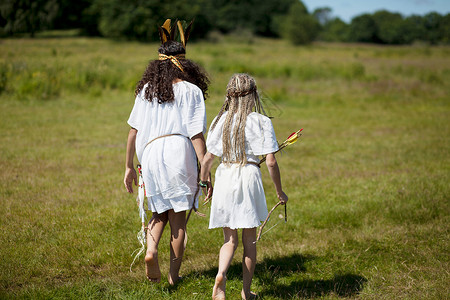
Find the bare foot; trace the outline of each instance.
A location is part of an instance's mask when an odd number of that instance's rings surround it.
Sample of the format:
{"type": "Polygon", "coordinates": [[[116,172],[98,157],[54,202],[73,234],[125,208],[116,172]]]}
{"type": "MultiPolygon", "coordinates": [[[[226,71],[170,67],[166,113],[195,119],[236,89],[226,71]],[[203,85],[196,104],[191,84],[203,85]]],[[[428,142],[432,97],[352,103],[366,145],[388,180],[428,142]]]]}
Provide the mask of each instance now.
{"type": "Polygon", "coordinates": [[[173,286],[174,285],[178,283],[182,278],[181,276],[172,277],[170,273],[168,275],[168,280],[169,284],[173,286]]]}
{"type": "Polygon", "coordinates": [[[226,285],[226,277],[220,274],[219,273],[216,277],[215,282],[213,289],[212,299],[215,300],[219,300],[226,299],[225,293],[226,285]]]}
{"type": "Polygon", "coordinates": [[[161,278],[161,272],[160,272],[158,260],[157,253],[147,252],[145,258],[145,270],[147,278],[150,282],[160,282],[161,278]]]}
{"type": "Polygon", "coordinates": [[[245,294],[243,290],[241,292],[241,296],[243,300],[252,300],[257,298],[257,297],[256,293],[250,291],[249,295],[247,297],[245,294]]]}

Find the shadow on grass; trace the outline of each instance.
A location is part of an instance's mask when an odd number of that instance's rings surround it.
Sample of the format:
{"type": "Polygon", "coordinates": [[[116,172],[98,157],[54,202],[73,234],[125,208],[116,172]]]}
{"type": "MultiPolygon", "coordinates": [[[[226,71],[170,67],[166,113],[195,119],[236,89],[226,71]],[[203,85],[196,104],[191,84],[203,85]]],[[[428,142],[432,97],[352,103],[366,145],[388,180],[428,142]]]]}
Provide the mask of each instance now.
{"type": "MultiPolygon", "coordinates": [[[[262,299],[266,296],[286,299],[294,297],[309,298],[324,296],[330,294],[334,294],[340,297],[348,297],[357,295],[363,289],[363,285],[368,280],[360,275],[352,274],[335,275],[333,278],[325,280],[321,279],[316,280],[312,279],[290,280],[293,277],[299,277],[300,274],[306,272],[305,263],[317,258],[313,256],[297,254],[293,254],[288,256],[273,258],[267,258],[257,264],[256,266],[254,278],[260,282],[261,289],[258,294],[262,299]]],[[[227,274],[228,280],[242,280],[242,265],[239,263],[235,263],[230,266],[227,274]]],[[[186,278],[201,276],[209,278],[215,278],[217,271],[217,266],[207,270],[188,274],[186,278]]]]}
{"type": "Polygon", "coordinates": [[[342,275],[335,275],[332,279],[326,280],[315,280],[309,279],[294,281],[288,284],[282,284],[274,283],[264,287],[260,294],[261,297],[268,296],[275,296],[283,298],[290,298],[295,296],[302,298],[312,298],[325,296],[332,293],[340,297],[345,297],[356,296],[362,290],[363,286],[367,279],[359,275],[349,274],[342,275]]]}

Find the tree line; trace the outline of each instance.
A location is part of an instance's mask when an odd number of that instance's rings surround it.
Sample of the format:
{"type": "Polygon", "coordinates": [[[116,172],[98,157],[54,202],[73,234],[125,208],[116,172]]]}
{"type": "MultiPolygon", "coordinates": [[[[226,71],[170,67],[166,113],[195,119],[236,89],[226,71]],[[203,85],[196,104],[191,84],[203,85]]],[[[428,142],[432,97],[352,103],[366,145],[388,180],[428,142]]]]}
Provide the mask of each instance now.
{"type": "Polygon", "coordinates": [[[296,44],[306,44],[316,40],[339,42],[362,42],[386,44],[410,44],[416,41],[422,41],[434,44],[450,44],[450,14],[442,15],[434,11],[422,16],[417,15],[407,16],[383,10],[370,14],[364,14],[354,17],[349,24],[332,15],[332,10],[328,7],[319,8],[309,12],[301,0],[249,0],[245,1],[233,0],[192,0],[188,2],[184,0],[165,1],[161,0],[76,0],[3,0],[0,6],[0,36],[12,36],[25,33],[34,36],[38,31],[77,28],[85,35],[144,41],[158,41],[157,26],[162,24],[167,17],[189,20],[195,18],[195,33],[192,38],[204,38],[214,31],[223,34],[245,32],[260,36],[285,38],[296,44]]]}

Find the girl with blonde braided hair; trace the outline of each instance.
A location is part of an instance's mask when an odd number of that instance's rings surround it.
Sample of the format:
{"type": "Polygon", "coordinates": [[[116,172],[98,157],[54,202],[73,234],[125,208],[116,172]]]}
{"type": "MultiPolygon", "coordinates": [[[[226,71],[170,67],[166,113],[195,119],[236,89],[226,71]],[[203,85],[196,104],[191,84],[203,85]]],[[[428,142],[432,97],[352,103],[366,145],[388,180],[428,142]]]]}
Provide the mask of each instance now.
{"type": "Polygon", "coordinates": [[[208,151],[203,158],[201,166],[200,185],[205,187],[211,187],[207,179],[215,156],[221,157],[221,164],[217,167],[211,208],[209,228],[223,228],[224,243],[220,250],[218,272],[213,290],[213,299],[225,299],[226,274],[231,262],[238,244],[238,234],[237,229],[242,228],[242,242],[244,247],[243,266],[243,288],[241,292],[242,299],[250,299],[255,297],[250,288],[256,263],[256,228],[264,221],[268,214],[265,196],[259,166],[259,155],[266,155],[266,162],[271,178],[274,183],[279,200],[284,204],[289,200],[282,188],[279,169],[274,153],[278,150],[278,146],[271,120],[266,116],[260,102],[255,80],[247,74],[234,74],[228,83],[226,99],[218,115],[213,121],[208,134],[206,144],[208,151]]]}

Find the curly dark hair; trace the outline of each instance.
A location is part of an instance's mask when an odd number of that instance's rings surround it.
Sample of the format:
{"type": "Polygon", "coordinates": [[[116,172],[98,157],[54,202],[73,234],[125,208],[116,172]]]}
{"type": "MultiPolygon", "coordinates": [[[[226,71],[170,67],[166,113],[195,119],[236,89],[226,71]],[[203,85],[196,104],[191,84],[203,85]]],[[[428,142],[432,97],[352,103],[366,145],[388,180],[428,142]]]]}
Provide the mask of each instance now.
{"type": "MultiPolygon", "coordinates": [[[[169,102],[174,101],[173,82],[176,78],[187,81],[197,86],[202,90],[204,98],[207,99],[207,92],[210,81],[206,73],[202,68],[192,61],[188,59],[180,59],[179,61],[184,71],[183,72],[168,59],[166,60],[154,60],[149,63],[141,79],[138,83],[135,90],[135,95],[138,95],[144,87],[145,84],[148,84],[145,90],[145,99],[151,102],[155,97],[159,103],[169,102]]],[[[158,52],[162,54],[174,56],[180,54],[185,54],[185,49],[180,42],[172,41],[167,41],[159,47],[158,52]]]]}

